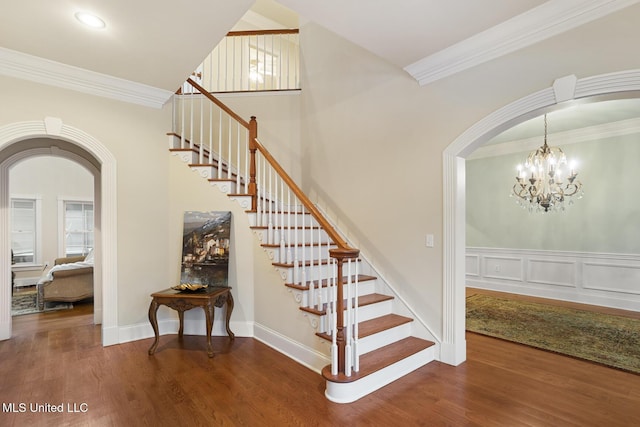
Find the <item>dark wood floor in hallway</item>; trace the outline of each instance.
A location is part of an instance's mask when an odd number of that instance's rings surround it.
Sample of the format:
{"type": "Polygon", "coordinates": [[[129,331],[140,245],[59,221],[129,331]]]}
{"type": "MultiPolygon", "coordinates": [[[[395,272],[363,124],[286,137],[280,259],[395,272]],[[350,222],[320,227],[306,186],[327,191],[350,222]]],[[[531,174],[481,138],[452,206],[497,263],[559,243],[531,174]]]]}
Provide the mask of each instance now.
{"type": "Polygon", "coordinates": [[[352,404],[341,405],[326,401],[322,377],[253,339],[238,338],[232,343],[222,337],[214,339],[215,358],[208,358],[205,350],[205,338],[186,336],[181,343],[175,335],[163,336],[155,356],[147,355],[151,339],[102,348],[99,327],[92,325],[91,307],[78,306],[73,311],[14,317],[14,338],[0,343],[0,425],[93,426],[418,426],[640,426],[640,376],[578,360],[474,334],[467,334],[468,360],[457,368],[436,361],[352,404]],[[65,412],[41,412],[62,404],[65,412]]]}

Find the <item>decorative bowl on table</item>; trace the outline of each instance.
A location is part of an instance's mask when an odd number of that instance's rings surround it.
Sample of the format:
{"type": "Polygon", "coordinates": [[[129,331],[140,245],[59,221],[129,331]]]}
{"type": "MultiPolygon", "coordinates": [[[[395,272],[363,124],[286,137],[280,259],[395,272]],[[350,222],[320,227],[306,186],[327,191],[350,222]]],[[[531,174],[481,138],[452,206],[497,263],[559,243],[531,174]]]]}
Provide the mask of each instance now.
{"type": "Polygon", "coordinates": [[[207,284],[195,283],[182,283],[180,284],[172,287],[172,289],[180,291],[198,291],[207,288],[208,286],[207,284]]]}

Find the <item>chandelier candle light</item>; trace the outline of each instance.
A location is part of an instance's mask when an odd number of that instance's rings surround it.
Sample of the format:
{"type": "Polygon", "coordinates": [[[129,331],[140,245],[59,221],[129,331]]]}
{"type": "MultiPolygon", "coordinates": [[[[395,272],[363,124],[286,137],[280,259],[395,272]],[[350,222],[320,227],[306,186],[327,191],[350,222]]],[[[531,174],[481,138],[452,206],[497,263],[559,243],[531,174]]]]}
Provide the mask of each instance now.
{"type": "Polygon", "coordinates": [[[516,196],[518,204],[532,212],[552,212],[565,210],[565,200],[570,204],[574,203],[572,197],[581,198],[583,194],[581,181],[576,180],[577,173],[574,166],[569,167],[564,152],[558,147],[550,147],[547,143],[547,117],[545,113],[544,118],[544,144],[535,151],[530,152],[524,165],[518,165],[517,170],[516,182],[513,187],[511,197],[516,196]]]}

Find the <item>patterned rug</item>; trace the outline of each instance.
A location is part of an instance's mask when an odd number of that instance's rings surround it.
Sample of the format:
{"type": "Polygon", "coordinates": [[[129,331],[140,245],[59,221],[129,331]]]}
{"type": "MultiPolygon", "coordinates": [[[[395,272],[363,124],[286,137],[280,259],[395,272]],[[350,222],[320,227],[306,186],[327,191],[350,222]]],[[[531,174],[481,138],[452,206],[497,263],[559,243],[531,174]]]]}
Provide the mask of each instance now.
{"type": "Polygon", "coordinates": [[[466,298],[466,329],[469,331],[518,343],[594,362],[635,373],[640,373],[640,319],[635,319],[537,303],[512,300],[477,294],[466,298]]]}
{"type": "MultiPolygon", "coordinates": [[[[37,294],[35,290],[32,291],[20,292],[14,294],[12,298],[12,306],[11,313],[13,316],[37,313],[41,313],[37,307],[37,294]]],[[[45,302],[44,312],[69,309],[73,309],[73,304],[69,302],[45,302]]]]}

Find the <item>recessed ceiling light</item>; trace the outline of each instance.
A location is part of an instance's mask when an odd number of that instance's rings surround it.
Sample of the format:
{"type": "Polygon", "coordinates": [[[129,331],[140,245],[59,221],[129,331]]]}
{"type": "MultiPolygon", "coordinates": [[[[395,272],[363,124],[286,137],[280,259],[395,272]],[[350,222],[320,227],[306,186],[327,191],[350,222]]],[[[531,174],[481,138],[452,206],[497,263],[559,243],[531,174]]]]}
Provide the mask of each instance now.
{"type": "Polygon", "coordinates": [[[98,17],[90,13],[84,12],[78,12],[74,15],[80,22],[92,28],[100,29],[107,27],[104,21],[98,17]]]}

